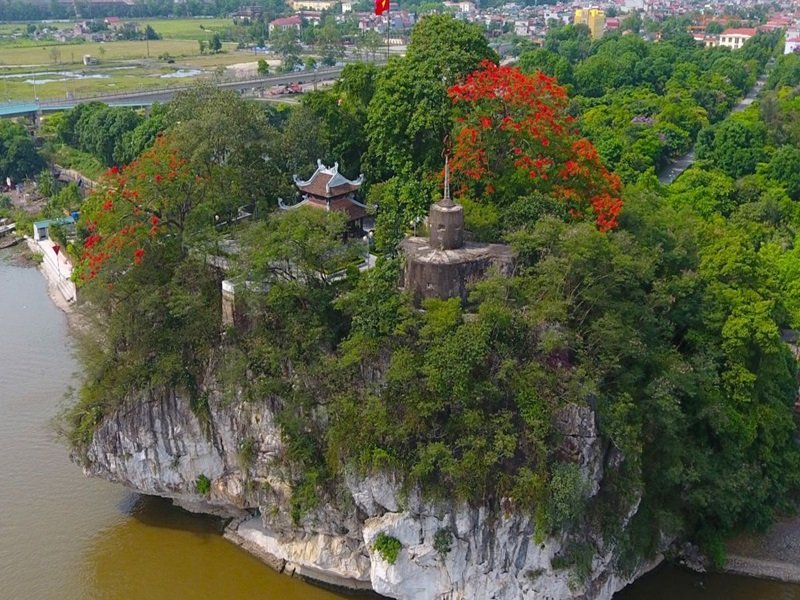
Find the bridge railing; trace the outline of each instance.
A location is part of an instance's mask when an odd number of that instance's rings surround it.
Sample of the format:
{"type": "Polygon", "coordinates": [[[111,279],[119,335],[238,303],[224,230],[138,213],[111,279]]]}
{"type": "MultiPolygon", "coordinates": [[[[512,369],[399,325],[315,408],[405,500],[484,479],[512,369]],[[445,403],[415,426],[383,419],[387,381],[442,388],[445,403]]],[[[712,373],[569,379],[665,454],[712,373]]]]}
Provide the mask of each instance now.
{"type": "MultiPolygon", "coordinates": [[[[251,75],[238,77],[224,77],[212,76],[200,78],[194,78],[193,82],[200,80],[209,81],[220,87],[248,84],[256,85],[267,85],[271,83],[279,83],[284,80],[294,80],[307,75],[310,80],[319,80],[331,75],[338,75],[343,67],[332,67],[313,71],[303,71],[288,73],[279,73],[255,77],[251,75]]],[[[127,92],[112,92],[73,96],[67,99],[52,99],[40,100],[38,104],[42,107],[49,107],[62,105],[68,103],[119,98],[132,98],[157,94],[172,94],[191,89],[192,83],[178,86],[144,88],[127,92]]]]}
{"type": "MultiPolygon", "coordinates": [[[[220,87],[248,85],[255,87],[270,85],[276,85],[281,83],[302,80],[308,83],[323,80],[328,77],[337,75],[342,72],[343,66],[322,67],[314,70],[272,74],[254,77],[251,75],[233,76],[228,75],[220,76],[216,74],[201,78],[194,78],[191,83],[162,87],[150,87],[124,92],[108,92],[92,94],[74,95],[67,98],[53,98],[31,101],[8,100],[0,102],[0,114],[12,110],[17,113],[36,112],[41,109],[65,107],[84,102],[93,101],[105,101],[117,99],[129,99],[158,94],[172,95],[191,88],[199,79],[211,82],[220,87]]],[[[376,64],[385,63],[385,56],[374,56],[372,60],[364,61],[376,64]]]]}

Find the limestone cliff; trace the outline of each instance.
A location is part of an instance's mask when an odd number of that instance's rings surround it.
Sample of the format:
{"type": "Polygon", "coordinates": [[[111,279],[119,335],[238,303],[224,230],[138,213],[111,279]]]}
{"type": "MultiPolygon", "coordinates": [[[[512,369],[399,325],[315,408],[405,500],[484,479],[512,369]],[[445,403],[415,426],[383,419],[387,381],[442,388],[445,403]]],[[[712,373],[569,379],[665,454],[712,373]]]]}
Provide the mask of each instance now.
{"type": "MultiPolygon", "coordinates": [[[[153,392],[145,399],[130,400],[100,425],[83,459],[85,473],[123,484],[143,493],[169,497],[188,509],[237,517],[229,528],[229,536],[279,570],[351,588],[372,589],[388,597],[410,599],[503,599],[531,598],[557,600],[570,598],[607,599],[631,580],[615,572],[611,552],[600,539],[594,541],[598,549],[587,577],[578,578],[568,569],[555,569],[553,561],[563,549],[564,540],[551,537],[537,542],[532,519],[509,506],[493,511],[455,503],[426,501],[417,493],[400,494],[401,484],[390,474],[346,477],[335,498],[293,520],[290,515],[291,475],[281,458],[284,450],[271,403],[224,403],[212,394],[207,415],[202,421],[191,411],[188,400],[169,392],[153,392]],[[373,546],[380,532],[398,539],[402,546],[394,564],[389,564],[373,546]],[[198,481],[210,480],[208,492],[198,492],[198,481]]],[[[568,451],[590,481],[592,494],[600,488],[605,462],[620,459],[602,448],[590,407],[569,405],[558,422],[568,451]]]]}

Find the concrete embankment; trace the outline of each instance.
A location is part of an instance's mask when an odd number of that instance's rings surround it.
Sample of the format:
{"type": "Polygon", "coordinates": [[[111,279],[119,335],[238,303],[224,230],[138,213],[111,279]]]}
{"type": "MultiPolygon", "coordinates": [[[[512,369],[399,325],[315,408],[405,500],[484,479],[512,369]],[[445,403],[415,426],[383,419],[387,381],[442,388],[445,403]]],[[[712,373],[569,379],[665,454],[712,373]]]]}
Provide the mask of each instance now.
{"type": "Polygon", "coordinates": [[[63,311],[70,312],[77,295],[76,285],[71,281],[72,266],[62,253],[57,254],[54,250],[54,242],[47,240],[36,241],[26,236],[27,245],[32,252],[42,254],[42,260],[38,268],[44,275],[48,283],[48,293],[55,304],[63,311]]]}

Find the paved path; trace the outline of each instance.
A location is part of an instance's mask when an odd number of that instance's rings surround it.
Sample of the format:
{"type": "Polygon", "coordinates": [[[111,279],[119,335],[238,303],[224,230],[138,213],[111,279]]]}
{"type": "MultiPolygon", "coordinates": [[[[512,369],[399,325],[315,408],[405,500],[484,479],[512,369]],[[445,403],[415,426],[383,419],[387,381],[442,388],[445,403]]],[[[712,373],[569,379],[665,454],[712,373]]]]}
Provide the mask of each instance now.
{"type": "Polygon", "coordinates": [[[54,243],[48,239],[35,241],[27,236],[26,240],[31,251],[42,253],[41,269],[47,280],[49,285],[51,296],[58,306],[64,310],[68,310],[69,305],[76,300],[77,292],[75,284],[70,279],[72,272],[72,266],[61,251],[57,256],[53,249],[54,243]]]}
{"type": "MultiPolygon", "coordinates": [[[[659,175],[659,182],[664,185],[671,184],[679,176],[692,165],[695,160],[695,150],[693,146],[687,153],[675,160],[662,171],[659,175]]],[[[761,75],[752,89],[736,104],[732,110],[732,114],[742,111],[752,104],[762,89],[766,81],[766,75],[761,75]]]]}

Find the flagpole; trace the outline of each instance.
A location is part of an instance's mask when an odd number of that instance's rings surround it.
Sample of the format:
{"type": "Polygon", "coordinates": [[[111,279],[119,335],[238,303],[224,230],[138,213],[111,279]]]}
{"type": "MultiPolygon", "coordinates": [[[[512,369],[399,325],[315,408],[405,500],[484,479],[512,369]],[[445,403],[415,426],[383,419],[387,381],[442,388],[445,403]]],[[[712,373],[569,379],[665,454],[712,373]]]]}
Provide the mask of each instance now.
{"type": "Polygon", "coordinates": [[[386,61],[388,66],[389,61],[390,47],[390,39],[391,17],[391,0],[388,0],[387,5],[387,21],[386,42],[387,46],[386,51],[387,49],[386,61]]]}

